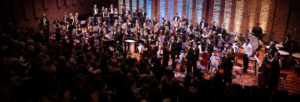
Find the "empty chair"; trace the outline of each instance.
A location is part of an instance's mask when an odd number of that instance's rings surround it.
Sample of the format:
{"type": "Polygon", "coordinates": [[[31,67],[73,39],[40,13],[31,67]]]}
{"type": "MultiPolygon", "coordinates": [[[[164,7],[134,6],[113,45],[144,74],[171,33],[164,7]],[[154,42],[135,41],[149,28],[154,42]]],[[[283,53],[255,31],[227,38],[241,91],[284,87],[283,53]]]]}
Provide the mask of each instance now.
{"type": "Polygon", "coordinates": [[[49,29],[49,34],[54,34],[54,29],[52,28],[49,29]]]}
{"type": "Polygon", "coordinates": [[[76,34],[72,34],[72,39],[77,39],[77,35],[76,34]]]}

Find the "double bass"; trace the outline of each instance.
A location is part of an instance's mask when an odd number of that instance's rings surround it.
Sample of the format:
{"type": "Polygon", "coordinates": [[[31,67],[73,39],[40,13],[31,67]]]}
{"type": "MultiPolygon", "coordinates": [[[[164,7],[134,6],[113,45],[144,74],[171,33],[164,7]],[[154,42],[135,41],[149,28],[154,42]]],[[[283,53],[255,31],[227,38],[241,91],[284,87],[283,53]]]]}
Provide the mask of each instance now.
{"type": "Polygon", "coordinates": [[[240,43],[239,48],[239,52],[237,54],[236,61],[235,65],[241,67],[242,67],[243,63],[243,59],[244,55],[245,52],[243,46],[242,48],[240,43]]]}
{"type": "MultiPolygon", "coordinates": [[[[182,57],[180,69],[182,73],[183,72],[187,69],[187,61],[186,57],[182,57]]],[[[187,52],[187,48],[186,47],[184,52],[186,53],[187,52]]]]}
{"type": "MultiPolygon", "coordinates": [[[[269,73],[271,73],[271,62],[267,60],[266,62],[265,60],[265,64],[263,63],[261,72],[258,77],[259,86],[262,87],[269,85],[269,73]]],[[[268,54],[266,57],[269,59],[271,59],[271,55],[268,54]]]]}

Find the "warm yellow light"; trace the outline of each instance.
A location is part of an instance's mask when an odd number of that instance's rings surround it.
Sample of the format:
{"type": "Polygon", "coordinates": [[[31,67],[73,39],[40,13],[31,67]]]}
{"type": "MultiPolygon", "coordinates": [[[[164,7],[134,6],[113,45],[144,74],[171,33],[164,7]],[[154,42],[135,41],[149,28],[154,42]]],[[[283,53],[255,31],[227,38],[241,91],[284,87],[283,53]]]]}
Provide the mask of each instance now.
{"type": "Polygon", "coordinates": [[[266,32],[267,25],[269,12],[270,4],[270,0],[262,0],[262,3],[260,17],[260,25],[263,30],[263,32],[266,32]]]}
{"type": "Polygon", "coordinates": [[[243,17],[244,5],[244,1],[246,0],[238,0],[236,6],[237,4],[236,8],[235,23],[235,31],[238,31],[236,32],[241,33],[240,29],[241,27],[243,17]]]}

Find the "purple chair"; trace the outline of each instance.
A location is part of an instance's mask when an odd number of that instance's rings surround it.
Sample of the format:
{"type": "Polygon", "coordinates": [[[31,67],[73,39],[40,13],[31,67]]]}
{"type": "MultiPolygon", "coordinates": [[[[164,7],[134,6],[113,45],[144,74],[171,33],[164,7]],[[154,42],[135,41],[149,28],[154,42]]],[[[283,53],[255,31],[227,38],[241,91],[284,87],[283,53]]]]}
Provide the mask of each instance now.
{"type": "Polygon", "coordinates": [[[228,37],[229,36],[225,36],[225,39],[223,40],[227,41],[228,37]]]}
{"type": "Polygon", "coordinates": [[[77,37],[77,35],[76,34],[72,34],[72,39],[76,39],[77,37]]]}
{"type": "Polygon", "coordinates": [[[222,42],[220,40],[217,45],[217,47],[214,47],[214,51],[219,50],[220,50],[220,48],[222,44],[222,42]]]}
{"type": "Polygon", "coordinates": [[[110,38],[111,41],[112,39],[112,33],[108,33],[108,34],[110,38]]]}
{"type": "Polygon", "coordinates": [[[213,43],[215,46],[216,42],[216,39],[214,37],[213,39],[213,43]]]}
{"type": "Polygon", "coordinates": [[[98,33],[94,33],[94,39],[95,39],[99,36],[98,33]]]}
{"type": "Polygon", "coordinates": [[[185,49],[185,45],[186,47],[185,43],[182,43],[182,49],[185,49]]]}
{"type": "Polygon", "coordinates": [[[87,37],[87,33],[85,32],[83,32],[83,36],[86,37],[87,37]]]}
{"type": "Polygon", "coordinates": [[[97,38],[95,41],[94,39],[95,45],[96,47],[100,45],[99,40],[97,38]]]}
{"type": "Polygon", "coordinates": [[[54,29],[52,28],[49,29],[49,34],[54,34],[54,29]]]}
{"type": "Polygon", "coordinates": [[[61,33],[60,31],[60,36],[63,37],[64,37],[66,33],[63,31],[61,33]]]}
{"type": "Polygon", "coordinates": [[[81,39],[82,44],[83,43],[87,42],[86,41],[86,40],[83,36],[81,39]]]}
{"type": "Polygon", "coordinates": [[[232,44],[234,43],[234,39],[232,38],[230,38],[229,43],[233,43],[232,44]]]}
{"type": "Polygon", "coordinates": [[[76,34],[76,29],[73,29],[72,32],[72,34],[76,34]]]}

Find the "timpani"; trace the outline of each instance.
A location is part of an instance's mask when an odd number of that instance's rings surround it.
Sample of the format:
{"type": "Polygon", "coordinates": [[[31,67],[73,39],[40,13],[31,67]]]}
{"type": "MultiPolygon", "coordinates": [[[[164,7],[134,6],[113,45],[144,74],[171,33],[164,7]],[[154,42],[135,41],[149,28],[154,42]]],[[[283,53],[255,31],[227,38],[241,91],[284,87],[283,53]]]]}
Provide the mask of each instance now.
{"type": "Polygon", "coordinates": [[[279,52],[281,56],[280,58],[283,63],[287,64],[287,62],[289,59],[289,52],[284,51],[282,50],[278,50],[278,54],[279,52]]]}
{"type": "Polygon", "coordinates": [[[283,45],[279,44],[277,44],[275,45],[277,49],[280,49],[284,48],[283,45]]]}
{"type": "Polygon", "coordinates": [[[300,53],[296,53],[292,54],[292,56],[298,59],[300,59],[300,53]]]}

